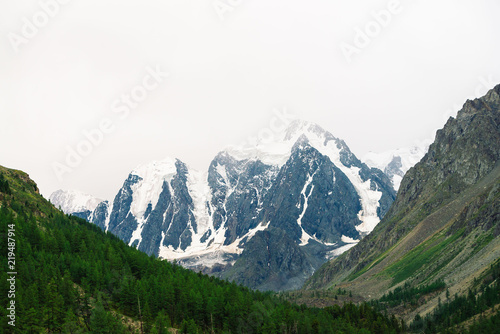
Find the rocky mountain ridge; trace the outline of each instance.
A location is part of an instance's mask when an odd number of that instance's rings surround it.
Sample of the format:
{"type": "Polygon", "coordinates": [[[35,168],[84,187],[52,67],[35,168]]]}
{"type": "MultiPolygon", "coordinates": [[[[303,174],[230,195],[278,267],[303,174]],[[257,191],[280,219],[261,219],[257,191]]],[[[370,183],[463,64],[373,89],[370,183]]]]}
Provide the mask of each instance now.
{"type": "MultiPolygon", "coordinates": [[[[381,297],[388,290],[404,286],[420,287],[443,280],[451,294],[463,294],[473,285],[474,279],[481,276],[500,256],[500,84],[481,98],[466,102],[455,118],[450,118],[442,130],[437,132],[435,141],[421,161],[408,171],[402,181],[396,200],[382,221],[371,234],[350,250],[320,268],[306,283],[306,288],[313,289],[340,286],[368,299],[381,297]]],[[[438,298],[445,299],[444,291],[405,316],[411,319],[417,313],[425,314],[438,304],[438,298]]]]}

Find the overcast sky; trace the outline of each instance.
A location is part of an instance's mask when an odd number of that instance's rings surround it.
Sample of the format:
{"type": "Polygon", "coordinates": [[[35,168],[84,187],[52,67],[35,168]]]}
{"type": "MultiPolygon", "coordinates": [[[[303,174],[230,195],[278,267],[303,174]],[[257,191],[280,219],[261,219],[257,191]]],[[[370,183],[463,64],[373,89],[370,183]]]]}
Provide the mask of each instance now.
{"type": "Polygon", "coordinates": [[[105,199],[112,199],[131,170],[139,164],[169,156],[178,158],[194,168],[204,170],[216,153],[228,145],[241,143],[273,123],[274,110],[283,110],[320,125],[347,142],[353,152],[360,157],[369,151],[380,152],[406,146],[430,138],[467,99],[482,95],[500,80],[500,2],[496,0],[387,1],[287,0],[43,0],[39,1],[18,0],[0,2],[0,165],[26,171],[37,182],[45,197],[57,189],[77,189],[105,199]],[[79,149],[87,155],[80,159],[67,160],[69,152],[79,149]],[[89,144],[84,132],[90,133],[94,143],[89,144]]]}

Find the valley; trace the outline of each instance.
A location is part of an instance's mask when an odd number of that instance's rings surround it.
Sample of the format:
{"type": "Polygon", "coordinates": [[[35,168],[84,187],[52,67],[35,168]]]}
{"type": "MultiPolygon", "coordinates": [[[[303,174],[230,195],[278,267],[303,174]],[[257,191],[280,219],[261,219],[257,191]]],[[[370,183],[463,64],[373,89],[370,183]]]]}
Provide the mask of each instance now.
{"type": "MultiPolygon", "coordinates": [[[[20,283],[14,292],[20,298],[15,315],[22,321],[24,330],[55,330],[62,325],[91,331],[107,327],[106,321],[119,332],[164,330],[171,327],[187,333],[253,329],[257,332],[331,332],[341,327],[347,332],[436,332],[451,330],[467,333],[494,328],[499,318],[497,307],[500,298],[500,84],[478,100],[467,101],[455,118],[450,118],[420,161],[411,167],[389,160],[385,173],[360,161],[344,142],[311,122],[295,121],[283,131],[281,141],[243,148],[229,148],[215,156],[206,173],[194,170],[178,159],[167,159],[139,166],[131,172],[111,203],[74,191],[56,191],[48,201],[41,196],[35,183],[22,171],[0,168],[0,216],[4,235],[15,230],[18,239],[20,283]],[[395,168],[408,169],[400,183],[395,168]],[[245,322],[242,318],[255,316],[260,320],[255,323],[245,322]],[[41,273],[36,277],[30,274],[31,267],[41,273]],[[34,320],[28,321],[23,312],[28,312],[34,320]]],[[[398,158],[409,162],[419,150],[411,150],[412,157],[398,158]]],[[[372,163],[383,160],[371,155],[372,163]]]]}

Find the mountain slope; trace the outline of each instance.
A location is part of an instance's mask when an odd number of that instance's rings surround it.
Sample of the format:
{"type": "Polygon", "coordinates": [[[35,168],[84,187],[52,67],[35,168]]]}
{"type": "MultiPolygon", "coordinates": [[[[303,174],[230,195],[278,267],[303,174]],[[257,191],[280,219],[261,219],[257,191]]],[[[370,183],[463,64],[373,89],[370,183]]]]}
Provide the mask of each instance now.
{"type": "Polygon", "coordinates": [[[0,237],[16,241],[0,242],[0,252],[16,259],[14,263],[5,256],[0,259],[2,270],[0,274],[1,333],[167,333],[171,332],[194,333],[222,333],[309,332],[336,333],[340,330],[346,333],[364,333],[371,331],[400,332],[400,324],[376,312],[369,305],[337,307],[323,310],[305,308],[283,302],[271,295],[257,292],[221,280],[196,273],[165,261],[160,261],[128,246],[116,237],[77,217],[64,215],[40,195],[36,185],[25,173],[0,166],[0,237]],[[361,319],[360,313],[371,320],[361,319]]]}
{"type": "Polygon", "coordinates": [[[395,197],[395,193],[387,176],[379,170],[370,168],[355,157],[344,142],[315,124],[295,120],[272,142],[262,142],[246,147],[231,147],[215,156],[206,173],[193,170],[179,160],[169,159],[140,166],[132,171],[113,201],[100,203],[88,220],[148,254],[171,260],[175,259],[184,266],[239,282],[253,288],[277,290],[297,288],[325,261],[353,245],[372,230],[388,210],[395,197]],[[261,238],[269,233],[273,234],[270,240],[277,240],[278,235],[285,235],[284,244],[272,246],[266,257],[248,266],[262,241],[250,242],[253,238],[261,238]],[[287,252],[294,252],[298,256],[291,261],[280,262],[287,252]],[[273,274],[277,270],[282,274],[279,279],[273,274]]]}
{"type": "MultiPolygon", "coordinates": [[[[429,151],[419,163],[409,170],[403,179],[397,198],[383,220],[370,235],[361,241],[358,245],[331,262],[324,265],[306,284],[306,288],[327,288],[334,285],[343,286],[367,298],[381,297],[387,289],[404,285],[421,286],[443,279],[450,293],[464,293],[479,275],[487,269],[500,255],[500,85],[481,98],[466,102],[456,119],[450,118],[443,129],[438,131],[435,142],[430,146],[429,151]]],[[[413,312],[408,317],[420,312],[426,313],[436,305],[439,295],[413,312]]]]}

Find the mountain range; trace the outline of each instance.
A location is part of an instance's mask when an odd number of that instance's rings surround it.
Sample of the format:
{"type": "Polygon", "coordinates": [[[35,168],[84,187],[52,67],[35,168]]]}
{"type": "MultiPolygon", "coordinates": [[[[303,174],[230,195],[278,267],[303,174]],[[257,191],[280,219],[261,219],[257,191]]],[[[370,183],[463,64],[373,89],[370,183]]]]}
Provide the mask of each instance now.
{"type": "Polygon", "coordinates": [[[83,218],[116,235],[130,245],[149,254],[168,260],[174,260],[186,267],[235,281],[250,287],[265,290],[298,289],[309,276],[326,261],[353,246],[373,229],[388,210],[395,198],[395,191],[389,177],[378,169],[369,167],[358,159],[343,141],[313,123],[297,120],[275,136],[277,140],[244,147],[230,147],[215,156],[206,172],[195,171],[178,159],[166,159],[139,166],[131,172],[112,202],[103,201],[95,205],[95,201],[88,201],[86,195],[76,196],[72,193],[56,192],[50,198],[53,204],[69,213],[83,218]]]}
{"type": "Polygon", "coordinates": [[[215,157],[206,172],[194,171],[177,158],[141,165],[130,173],[113,202],[101,201],[82,193],[58,191],[50,199],[71,215],[65,215],[40,195],[36,184],[24,172],[0,167],[0,234],[10,239],[0,247],[10,258],[4,257],[2,277],[1,292],[2,316],[11,320],[0,324],[1,332],[137,332],[165,332],[170,326],[185,332],[393,332],[498,332],[500,319],[500,93],[500,84],[481,98],[466,102],[455,118],[450,118],[420,161],[404,174],[396,197],[389,171],[404,169],[409,154],[419,155],[418,149],[382,155],[371,160],[385,169],[371,168],[357,159],[344,142],[313,123],[293,121],[276,142],[227,149],[215,157]],[[301,290],[272,294],[249,290],[235,282],[263,290],[285,290],[303,286],[301,290]],[[187,267],[212,274],[211,278],[156,258],[174,260],[187,267]],[[288,303],[284,299],[324,307],[312,309],[288,303]],[[213,277],[229,278],[232,284],[213,277]]]}
{"type": "Polygon", "coordinates": [[[80,218],[65,214],[56,208],[40,194],[36,183],[24,172],[0,166],[0,234],[5,242],[0,242],[0,253],[7,255],[0,258],[0,265],[3,269],[0,273],[0,333],[106,333],[113,334],[132,333],[275,333],[279,332],[300,333],[369,333],[376,330],[396,333],[401,332],[401,325],[368,305],[336,307],[322,310],[291,304],[271,293],[263,293],[232,283],[185,269],[175,264],[152,257],[127,245],[115,236],[80,218]],[[368,323],[361,316],[371,318],[368,323]]]}

